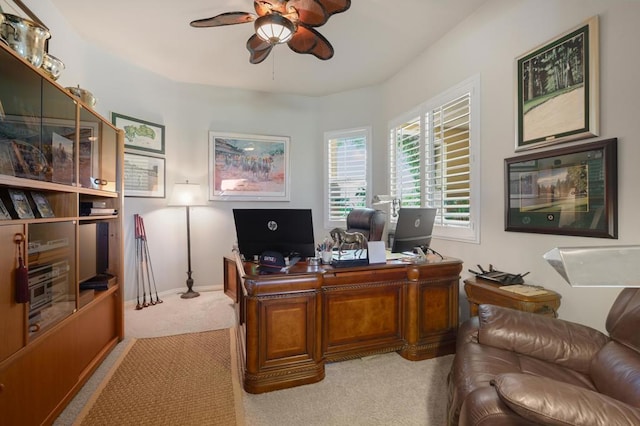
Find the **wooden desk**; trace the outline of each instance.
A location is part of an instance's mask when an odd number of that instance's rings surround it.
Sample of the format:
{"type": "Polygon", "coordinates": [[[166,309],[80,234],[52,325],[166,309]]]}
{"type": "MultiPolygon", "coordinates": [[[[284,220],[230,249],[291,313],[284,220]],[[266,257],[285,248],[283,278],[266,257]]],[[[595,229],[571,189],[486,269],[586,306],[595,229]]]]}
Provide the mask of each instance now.
{"type": "Polygon", "coordinates": [[[519,294],[506,290],[513,286],[503,286],[495,282],[474,277],[464,280],[464,288],[469,302],[470,310],[470,316],[476,316],[478,312],[478,304],[491,304],[550,316],[557,317],[557,310],[560,305],[560,300],[561,296],[556,292],[546,289],[540,289],[545,292],[543,294],[529,295],[519,294]]]}
{"type": "Polygon", "coordinates": [[[317,382],[323,379],[325,362],[344,360],[380,353],[395,351],[408,360],[419,360],[454,353],[457,333],[459,276],[463,263],[457,259],[446,258],[442,260],[434,256],[425,264],[411,264],[395,261],[380,265],[336,269],[329,266],[311,266],[301,261],[286,274],[260,275],[255,263],[236,260],[240,274],[237,309],[239,313],[238,348],[244,390],[250,393],[259,393],[317,382]]]}

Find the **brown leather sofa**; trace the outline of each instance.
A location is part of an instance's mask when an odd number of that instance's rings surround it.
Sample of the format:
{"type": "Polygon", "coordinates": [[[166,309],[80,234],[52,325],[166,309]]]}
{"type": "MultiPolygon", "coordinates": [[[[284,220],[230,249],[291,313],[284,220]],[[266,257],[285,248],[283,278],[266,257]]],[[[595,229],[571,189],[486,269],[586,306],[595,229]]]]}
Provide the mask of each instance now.
{"type": "Polygon", "coordinates": [[[348,213],[346,220],[346,232],[359,232],[363,234],[368,241],[380,241],[382,237],[386,221],[386,215],[384,211],[368,208],[355,208],[348,213]]]}
{"type": "Polygon", "coordinates": [[[478,315],[463,323],[459,330],[456,353],[448,380],[449,394],[448,415],[449,425],[485,425],[489,426],[516,425],[640,425],[640,289],[627,288],[620,293],[609,312],[606,323],[609,336],[589,327],[558,319],[491,305],[480,305],[478,315]]]}

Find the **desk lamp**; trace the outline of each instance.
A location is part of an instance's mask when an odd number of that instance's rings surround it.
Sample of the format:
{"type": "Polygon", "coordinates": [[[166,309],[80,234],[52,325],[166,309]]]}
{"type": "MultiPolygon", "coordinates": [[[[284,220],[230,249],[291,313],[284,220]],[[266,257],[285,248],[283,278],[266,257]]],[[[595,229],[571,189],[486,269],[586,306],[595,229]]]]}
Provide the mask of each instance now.
{"type": "Polygon", "coordinates": [[[190,224],[190,206],[200,206],[205,205],[201,192],[200,184],[191,184],[187,179],[186,183],[178,183],[174,185],[172,195],[168,205],[171,206],[186,206],[187,240],[188,269],[187,273],[188,277],[186,281],[187,287],[187,291],[181,295],[181,298],[191,298],[198,297],[200,294],[192,289],[193,285],[191,262],[190,224]]]}
{"type": "Polygon", "coordinates": [[[573,287],[640,287],[640,246],[636,245],[623,246],[572,247],[557,247],[544,254],[543,258],[573,287]]]}
{"type": "Polygon", "coordinates": [[[398,198],[388,195],[374,195],[372,199],[372,205],[377,206],[387,204],[391,204],[391,216],[395,218],[398,214],[398,211],[400,207],[400,201],[398,198]]]}

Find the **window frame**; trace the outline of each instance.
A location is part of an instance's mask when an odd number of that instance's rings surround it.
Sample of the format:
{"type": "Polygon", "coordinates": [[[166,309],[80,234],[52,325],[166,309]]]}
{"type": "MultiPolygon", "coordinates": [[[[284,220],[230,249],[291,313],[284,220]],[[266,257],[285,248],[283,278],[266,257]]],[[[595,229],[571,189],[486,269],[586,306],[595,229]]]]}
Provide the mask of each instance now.
{"type": "Polygon", "coordinates": [[[331,213],[331,204],[329,198],[329,188],[330,184],[329,179],[329,144],[331,140],[346,138],[352,138],[361,136],[365,138],[365,181],[366,185],[365,190],[365,205],[368,206],[370,202],[371,186],[371,156],[372,130],[371,126],[364,126],[354,128],[330,131],[324,132],[323,151],[323,182],[324,212],[324,225],[325,229],[332,229],[336,227],[340,227],[344,228],[346,225],[346,213],[341,220],[332,220],[331,213]]]}
{"type": "MultiPolygon", "coordinates": [[[[427,172],[425,164],[427,144],[425,140],[425,133],[427,118],[432,122],[433,115],[433,111],[469,93],[470,97],[469,113],[470,115],[469,128],[469,226],[460,226],[438,223],[434,226],[433,237],[443,239],[480,244],[480,136],[480,75],[475,75],[448,89],[389,122],[388,129],[388,155],[389,161],[388,182],[391,193],[399,185],[392,180],[397,179],[397,164],[394,164],[398,156],[392,151],[396,146],[397,129],[402,125],[417,119],[419,123],[420,157],[420,205],[428,208],[425,176],[427,172]]],[[[391,223],[397,222],[397,218],[390,217],[391,223]]],[[[442,214],[440,210],[438,214],[440,218],[442,214]]],[[[434,138],[431,132],[429,137],[434,138]]],[[[431,129],[432,123],[428,123],[431,129]]]]}

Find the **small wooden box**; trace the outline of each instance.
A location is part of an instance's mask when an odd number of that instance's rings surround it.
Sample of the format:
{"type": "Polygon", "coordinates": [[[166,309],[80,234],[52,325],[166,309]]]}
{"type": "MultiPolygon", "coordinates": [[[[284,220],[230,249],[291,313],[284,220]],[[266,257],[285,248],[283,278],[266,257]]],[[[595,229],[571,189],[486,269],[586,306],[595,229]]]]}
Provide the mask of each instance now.
{"type": "Polygon", "coordinates": [[[540,291],[527,292],[531,294],[522,294],[519,292],[509,291],[508,289],[515,290],[514,286],[504,286],[498,283],[478,278],[470,278],[464,280],[464,287],[470,306],[470,316],[476,316],[478,312],[478,305],[483,304],[491,304],[554,317],[557,317],[557,311],[560,305],[561,295],[551,290],[538,287],[530,287],[540,291]]]}

